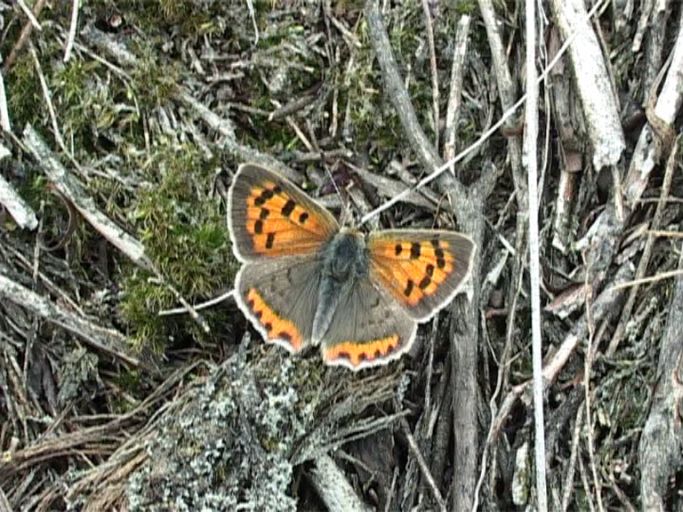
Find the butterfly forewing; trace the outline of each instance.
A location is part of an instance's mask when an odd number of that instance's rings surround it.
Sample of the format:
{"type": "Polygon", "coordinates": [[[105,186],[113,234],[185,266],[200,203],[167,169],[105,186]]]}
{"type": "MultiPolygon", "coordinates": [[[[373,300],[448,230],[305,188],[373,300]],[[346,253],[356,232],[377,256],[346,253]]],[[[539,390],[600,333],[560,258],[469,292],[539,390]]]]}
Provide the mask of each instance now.
{"type": "Polygon", "coordinates": [[[275,343],[284,347],[291,352],[299,352],[310,342],[312,326],[316,308],[321,276],[319,258],[304,256],[244,264],[237,276],[235,287],[237,304],[268,343],[275,343]]]}
{"type": "Polygon", "coordinates": [[[385,364],[399,357],[410,348],[414,341],[417,327],[416,322],[408,316],[388,294],[365,278],[358,281],[341,296],[330,325],[321,345],[322,356],[326,364],[344,366],[355,371],[363,368],[385,364]]]}
{"type": "Polygon", "coordinates": [[[386,288],[394,298],[413,319],[420,321],[426,321],[455,296],[470,273],[474,251],[474,244],[469,237],[456,232],[432,230],[390,230],[371,233],[368,238],[368,247],[370,259],[370,278],[376,283],[386,288]]]}
{"type": "Polygon", "coordinates": [[[269,170],[253,164],[245,164],[240,166],[229,192],[228,207],[228,221],[231,238],[236,255],[243,261],[253,261],[263,259],[316,253],[340,228],[331,213],[296,188],[291,182],[269,170]]]}

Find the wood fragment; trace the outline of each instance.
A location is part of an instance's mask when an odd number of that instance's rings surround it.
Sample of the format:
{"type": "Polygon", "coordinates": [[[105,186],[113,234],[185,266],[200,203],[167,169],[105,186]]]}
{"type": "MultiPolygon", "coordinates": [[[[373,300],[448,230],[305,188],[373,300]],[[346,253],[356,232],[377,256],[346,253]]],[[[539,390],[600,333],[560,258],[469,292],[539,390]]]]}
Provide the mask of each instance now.
{"type": "Polygon", "coordinates": [[[145,253],[144,247],[99,210],[92,199],[86,195],[81,186],[69,174],[56,157],[50,150],[40,136],[31,126],[26,125],[23,135],[26,146],[59,192],[70,201],[82,216],[103,236],[136,264],[145,269],[152,271],[154,267],[145,253]]]}
{"type": "MultiPolygon", "coordinates": [[[[454,39],[453,61],[451,67],[450,85],[446,116],[446,124],[444,134],[444,146],[443,150],[444,160],[449,161],[455,157],[455,141],[462,97],[464,66],[469,40],[469,33],[471,21],[471,17],[467,15],[462,15],[458,21],[457,26],[457,30],[454,39]]],[[[454,174],[454,167],[451,167],[451,173],[454,174]]]]}
{"type": "MultiPolygon", "coordinates": [[[[670,193],[674,170],[678,164],[679,147],[681,142],[680,135],[669,156],[666,167],[664,179],[661,189],[660,200],[649,228],[656,231],[660,228],[666,202],[665,201],[670,193]]],[[[617,326],[607,349],[606,354],[611,357],[614,354],[622,340],[626,330],[626,326],[631,316],[632,311],[638,295],[639,287],[636,283],[630,291],[626,302],[622,310],[619,322],[617,326]]],[[[654,235],[648,235],[635,275],[635,280],[638,281],[644,278],[649,265],[652,252],[656,238],[654,235]]]]}
{"type": "MultiPolygon", "coordinates": [[[[32,209],[13,188],[10,183],[6,181],[2,175],[0,175],[0,204],[7,210],[19,227],[31,230],[37,229],[38,221],[35,213],[32,209]]],[[[11,155],[11,153],[4,145],[0,144],[0,161],[11,155]]]]}
{"type": "Polygon", "coordinates": [[[327,455],[323,455],[315,459],[311,471],[311,480],[315,487],[319,495],[329,510],[344,510],[364,512],[370,510],[356,494],[343,473],[338,467],[332,458],[327,455]]]}
{"type": "Polygon", "coordinates": [[[439,152],[440,142],[440,111],[439,104],[440,98],[438,74],[437,61],[434,39],[434,33],[432,15],[429,0],[422,0],[423,12],[429,51],[432,88],[432,117],[434,136],[434,148],[439,152]]]}
{"type": "Polygon", "coordinates": [[[570,61],[573,67],[577,93],[580,97],[582,109],[593,152],[593,164],[596,169],[617,166],[625,148],[624,136],[620,121],[618,103],[611,85],[604,57],[596,36],[591,26],[584,2],[580,0],[552,0],[550,3],[553,14],[564,39],[574,38],[569,50],[570,61]]]}
{"type": "Polygon", "coordinates": [[[129,354],[129,344],[125,337],[117,331],[99,326],[65,309],[58,304],[54,303],[47,298],[39,295],[4,275],[0,273],[0,297],[10,301],[25,308],[34,314],[77,335],[89,345],[95,349],[116,358],[129,365],[135,367],[142,366],[141,362],[135,357],[129,354]]]}
{"type": "Polygon", "coordinates": [[[8,72],[11,68],[26,44],[34,28],[40,28],[40,25],[37,20],[39,15],[46,3],[46,0],[37,0],[33,6],[32,15],[23,27],[20,35],[9,54],[3,65],[3,74],[7,75],[8,72]]]}
{"type": "MultiPolygon", "coordinates": [[[[641,436],[638,455],[642,473],[640,484],[643,510],[666,510],[665,502],[671,480],[683,462],[683,445],[681,441],[683,410],[683,328],[683,277],[679,277],[675,283],[665,330],[663,334],[658,361],[657,376],[652,407],[641,436]]],[[[683,251],[678,261],[678,269],[683,271],[683,251]]]]}

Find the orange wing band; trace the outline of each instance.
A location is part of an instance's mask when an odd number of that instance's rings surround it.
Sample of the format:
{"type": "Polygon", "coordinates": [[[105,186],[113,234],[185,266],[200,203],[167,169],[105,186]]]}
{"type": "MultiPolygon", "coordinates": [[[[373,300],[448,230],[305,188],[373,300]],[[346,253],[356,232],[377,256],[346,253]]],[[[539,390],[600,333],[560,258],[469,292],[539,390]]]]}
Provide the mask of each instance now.
{"type": "Polygon", "coordinates": [[[268,306],[256,289],[250,288],[246,295],[246,302],[249,309],[260,325],[266,333],[266,341],[270,343],[278,342],[290,345],[293,351],[298,351],[302,348],[303,340],[299,329],[290,321],[281,317],[268,306]]]}
{"type": "Polygon", "coordinates": [[[261,186],[254,186],[246,200],[246,231],[252,237],[253,249],[256,253],[272,256],[304,254],[320,246],[321,238],[326,237],[329,230],[314,214],[298,203],[292,198],[278,185],[272,182],[266,182],[261,186]]]}
{"type": "Polygon", "coordinates": [[[357,367],[363,364],[372,364],[373,362],[387,358],[391,353],[395,351],[399,344],[399,335],[392,335],[387,337],[360,343],[359,342],[345,341],[334,345],[325,350],[324,355],[325,362],[332,362],[338,360],[347,360],[352,366],[357,367]]]}

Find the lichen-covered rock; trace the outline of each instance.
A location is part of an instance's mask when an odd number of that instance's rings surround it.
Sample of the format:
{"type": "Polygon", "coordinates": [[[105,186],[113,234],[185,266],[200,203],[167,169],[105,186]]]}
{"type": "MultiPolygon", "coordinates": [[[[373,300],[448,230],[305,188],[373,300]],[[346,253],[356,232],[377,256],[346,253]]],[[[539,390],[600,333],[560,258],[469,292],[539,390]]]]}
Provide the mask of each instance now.
{"type": "Polygon", "coordinates": [[[283,364],[252,367],[244,362],[239,356],[235,356],[214,371],[203,385],[185,396],[178,412],[169,410],[161,420],[158,435],[148,447],[149,460],[129,479],[128,496],[130,510],[160,511],[170,509],[180,511],[213,510],[256,510],[285,511],[296,510],[296,500],[289,493],[293,467],[290,459],[297,440],[304,435],[313,418],[310,396],[303,402],[301,391],[292,385],[297,371],[290,358],[277,359],[283,364]]]}

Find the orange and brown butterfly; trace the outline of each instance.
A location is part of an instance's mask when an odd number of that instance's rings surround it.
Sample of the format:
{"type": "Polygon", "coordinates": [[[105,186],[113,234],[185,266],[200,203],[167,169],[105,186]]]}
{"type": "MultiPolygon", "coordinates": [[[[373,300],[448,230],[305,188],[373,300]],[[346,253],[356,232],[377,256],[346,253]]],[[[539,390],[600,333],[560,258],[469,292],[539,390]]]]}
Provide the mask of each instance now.
{"type": "Polygon", "coordinates": [[[415,340],[418,323],[427,321],[452,300],[470,274],[476,244],[462,233],[443,230],[385,230],[364,234],[356,229],[340,227],[331,213],[279,174],[254,164],[243,164],[239,168],[228,193],[228,225],[235,255],[243,264],[235,279],[235,296],[238,306],[267,342],[277,344],[296,354],[310,346],[320,346],[325,364],[344,366],[353,370],[386,364],[408,350],[415,340]]]}

